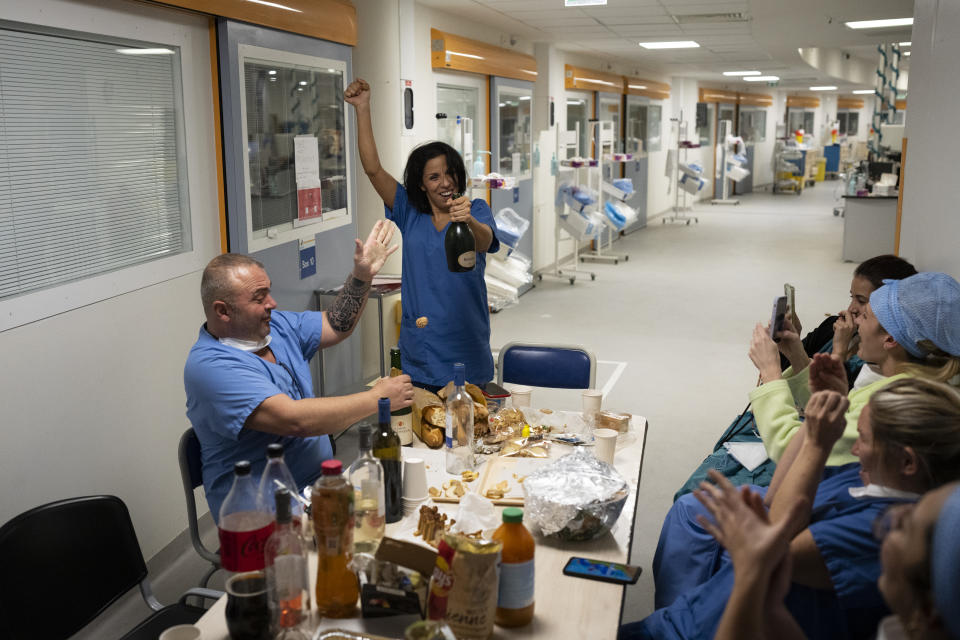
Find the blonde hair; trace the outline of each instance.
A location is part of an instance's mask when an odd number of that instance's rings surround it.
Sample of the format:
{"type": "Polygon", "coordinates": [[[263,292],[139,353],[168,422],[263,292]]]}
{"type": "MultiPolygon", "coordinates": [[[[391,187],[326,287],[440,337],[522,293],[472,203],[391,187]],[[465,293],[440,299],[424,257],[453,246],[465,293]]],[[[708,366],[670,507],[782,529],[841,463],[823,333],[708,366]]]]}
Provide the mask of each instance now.
{"type": "Polygon", "coordinates": [[[946,384],[922,378],[908,378],[895,381],[875,392],[869,401],[871,426],[874,438],[884,454],[891,454],[895,449],[910,447],[916,455],[921,471],[921,477],[930,489],[960,478],[960,392],[946,384]]]}
{"type": "Polygon", "coordinates": [[[907,373],[913,376],[950,384],[957,386],[958,382],[957,378],[960,374],[960,357],[954,356],[941,350],[930,340],[918,341],[917,345],[929,354],[924,358],[917,358],[910,356],[909,361],[899,365],[898,372],[907,373]]]}

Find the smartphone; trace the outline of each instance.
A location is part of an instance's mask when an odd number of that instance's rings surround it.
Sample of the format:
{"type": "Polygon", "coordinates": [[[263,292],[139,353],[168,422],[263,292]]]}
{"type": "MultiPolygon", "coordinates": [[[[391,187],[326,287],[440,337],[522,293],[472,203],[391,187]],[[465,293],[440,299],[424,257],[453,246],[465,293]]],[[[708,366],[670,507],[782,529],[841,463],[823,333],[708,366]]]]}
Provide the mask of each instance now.
{"type": "Polygon", "coordinates": [[[612,562],[596,560],[573,556],[568,561],[563,570],[564,575],[572,576],[624,585],[636,583],[642,571],[641,567],[612,562]]]}
{"type": "Polygon", "coordinates": [[[774,299],[771,321],[769,328],[771,339],[775,342],[779,342],[777,335],[782,330],[787,307],[787,296],[780,296],[774,299]]]}
{"type": "Polygon", "coordinates": [[[787,303],[789,311],[795,316],[795,287],[788,283],[784,283],[784,294],[787,298],[787,303]]]}

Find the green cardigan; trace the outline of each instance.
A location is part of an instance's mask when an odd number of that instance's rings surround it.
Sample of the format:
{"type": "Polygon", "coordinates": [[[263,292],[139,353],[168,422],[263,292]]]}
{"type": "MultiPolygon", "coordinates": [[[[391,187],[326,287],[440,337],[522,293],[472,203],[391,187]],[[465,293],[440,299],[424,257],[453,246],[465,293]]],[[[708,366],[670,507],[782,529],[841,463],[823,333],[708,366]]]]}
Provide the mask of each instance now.
{"type": "MultiPolygon", "coordinates": [[[[771,459],[778,461],[802,423],[796,407],[805,407],[811,395],[809,384],[809,366],[797,374],[789,367],[783,374],[783,379],[772,381],[753,389],[749,395],[758,431],[771,459]]],[[[848,398],[850,405],[845,415],[846,427],[843,434],[834,447],[827,461],[827,466],[838,466],[859,461],[851,452],[852,445],[857,438],[857,426],[859,415],[873,393],[894,380],[909,377],[905,372],[890,377],[886,377],[863,387],[849,391],[848,398]]]]}

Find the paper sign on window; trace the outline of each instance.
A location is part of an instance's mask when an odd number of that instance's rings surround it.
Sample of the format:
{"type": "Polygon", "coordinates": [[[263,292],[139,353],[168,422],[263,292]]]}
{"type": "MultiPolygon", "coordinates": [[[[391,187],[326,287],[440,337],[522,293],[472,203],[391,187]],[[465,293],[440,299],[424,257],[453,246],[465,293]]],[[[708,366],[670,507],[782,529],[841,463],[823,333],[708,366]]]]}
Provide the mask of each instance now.
{"type": "Polygon", "coordinates": [[[298,211],[298,220],[320,220],[322,216],[321,181],[319,175],[319,162],[318,141],[316,136],[300,135],[294,138],[294,147],[298,211]]]}

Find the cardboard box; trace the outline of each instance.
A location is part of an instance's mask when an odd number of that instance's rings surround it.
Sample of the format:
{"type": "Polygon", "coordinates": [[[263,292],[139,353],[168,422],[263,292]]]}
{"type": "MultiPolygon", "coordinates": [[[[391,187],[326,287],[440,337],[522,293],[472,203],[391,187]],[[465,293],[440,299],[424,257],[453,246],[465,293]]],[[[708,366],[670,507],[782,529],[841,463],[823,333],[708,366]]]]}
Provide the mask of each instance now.
{"type": "Polygon", "coordinates": [[[420,575],[421,587],[416,589],[405,589],[382,585],[368,581],[367,577],[362,571],[359,575],[361,587],[361,609],[363,617],[368,618],[410,614],[415,614],[424,617],[426,609],[426,599],[429,587],[429,580],[436,563],[436,552],[420,545],[384,537],[374,557],[378,562],[389,563],[409,569],[420,575]]]}

